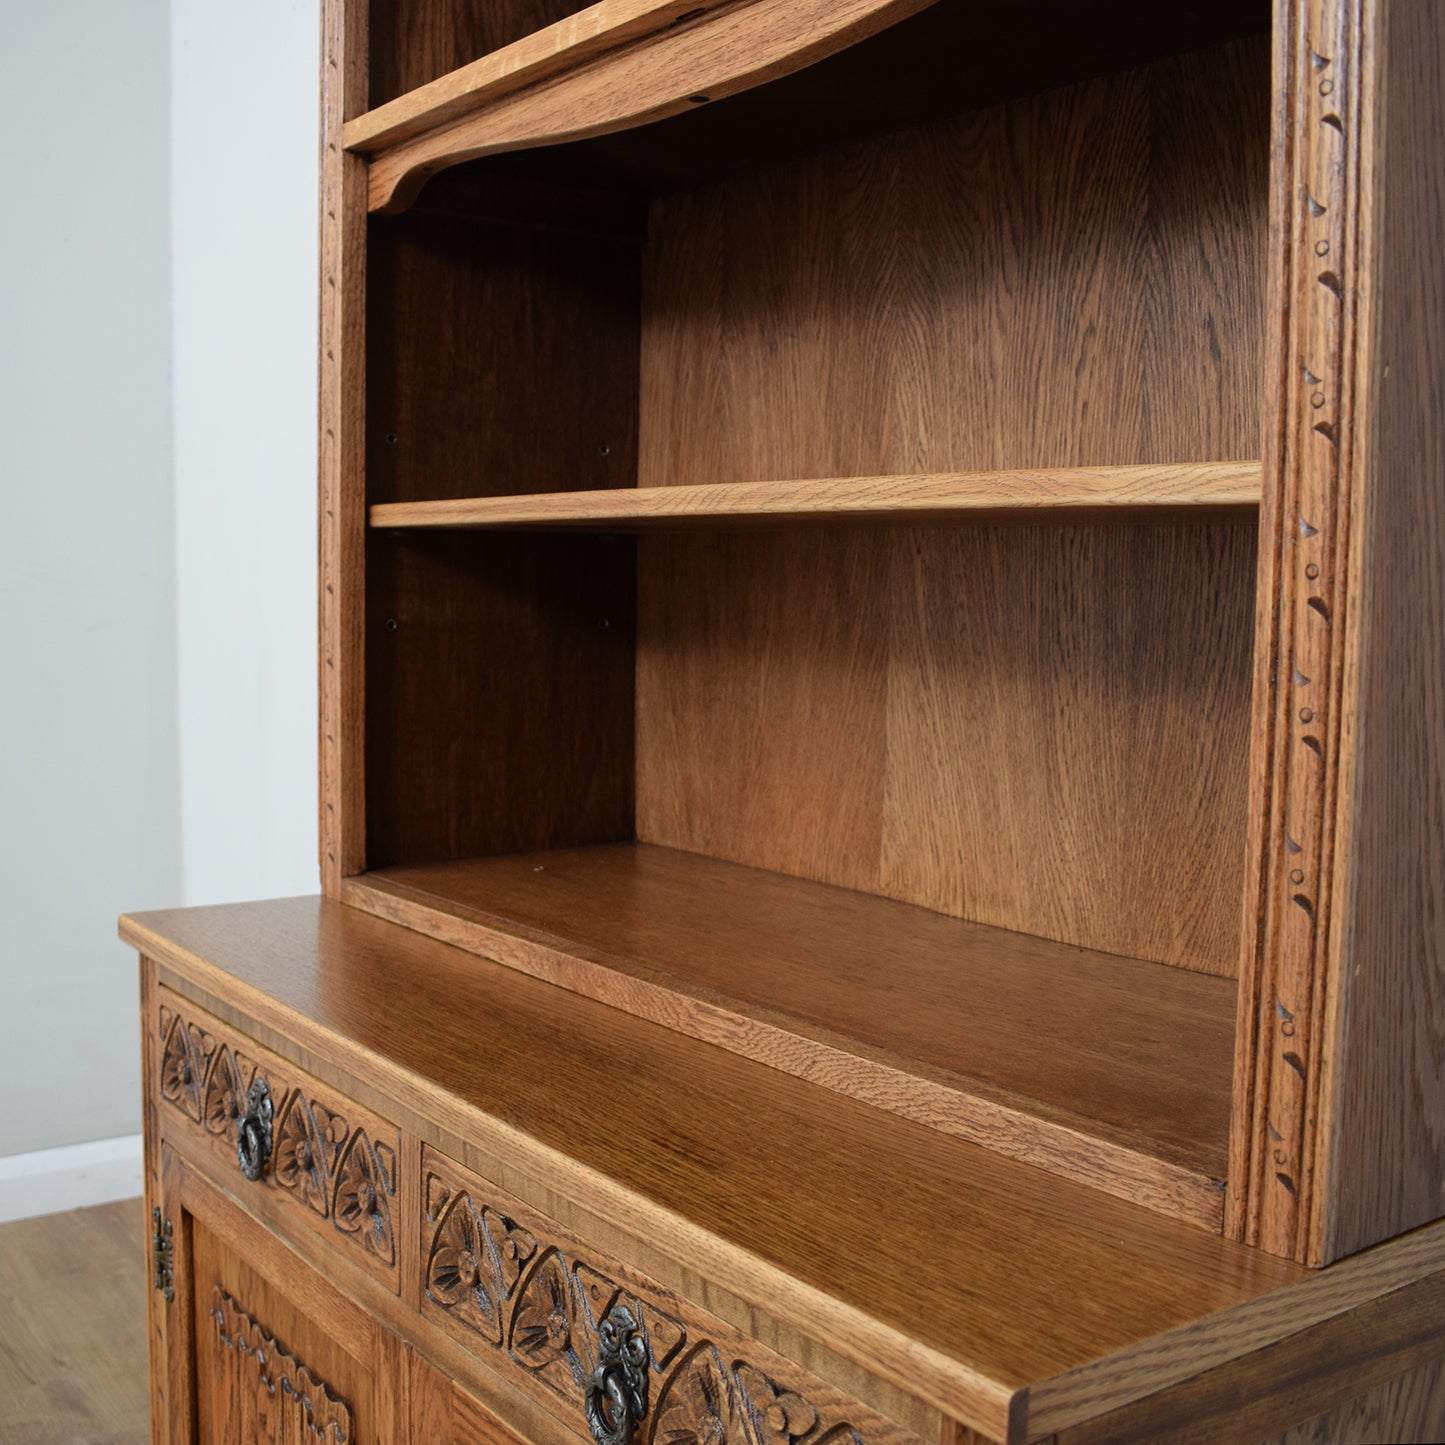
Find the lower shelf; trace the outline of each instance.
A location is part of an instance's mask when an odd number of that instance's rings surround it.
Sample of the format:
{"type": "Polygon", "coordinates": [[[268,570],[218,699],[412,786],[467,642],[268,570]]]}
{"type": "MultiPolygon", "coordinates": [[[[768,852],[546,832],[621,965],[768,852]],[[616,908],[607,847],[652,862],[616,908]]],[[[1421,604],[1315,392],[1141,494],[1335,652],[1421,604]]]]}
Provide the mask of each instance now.
{"type": "Polygon", "coordinates": [[[1236,990],[1231,981],[956,920],[910,905],[645,844],[620,844],[382,870],[347,880],[345,901],[629,1012],[957,1136],[1212,1229],[1221,1227],[1228,1134],[1236,990]]]}

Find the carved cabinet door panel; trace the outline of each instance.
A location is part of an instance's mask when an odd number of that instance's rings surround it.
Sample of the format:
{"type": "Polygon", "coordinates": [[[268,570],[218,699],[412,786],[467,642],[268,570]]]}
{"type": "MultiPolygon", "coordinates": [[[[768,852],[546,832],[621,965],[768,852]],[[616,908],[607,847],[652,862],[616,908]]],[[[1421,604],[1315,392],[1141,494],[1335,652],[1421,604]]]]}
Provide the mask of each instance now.
{"type": "Polygon", "coordinates": [[[164,1303],[166,1419],[172,1445],[372,1445],[406,1438],[391,1417],[397,1393],[388,1374],[405,1369],[404,1352],[395,1337],[226,1197],[165,1150],[161,1210],[169,1225],[171,1298],[164,1303]]]}

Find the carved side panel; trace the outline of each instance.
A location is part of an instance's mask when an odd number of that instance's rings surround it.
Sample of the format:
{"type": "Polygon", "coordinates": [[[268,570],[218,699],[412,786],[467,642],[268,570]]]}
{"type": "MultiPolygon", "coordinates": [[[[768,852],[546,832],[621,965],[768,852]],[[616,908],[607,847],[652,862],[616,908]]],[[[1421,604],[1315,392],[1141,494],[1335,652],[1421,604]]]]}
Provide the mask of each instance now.
{"type": "Polygon", "coordinates": [[[351,1407],[291,1354],[227,1293],[217,1285],[210,1310],[218,1416],[226,1422],[228,1437],[261,1445],[291,1445],[295,1442],[313,1441],[344,1445],[353,1439],[351,1407]]]}
{"type": "Polygon", "coordinates": [[[1286,86],[1276,117],[1272,313],[1278,318],[1270,378],[1279,406],[1276,426],[1267,428],[1253,770],[1256,804],[1251,837],[1256,860],[1245,932],[1228,1232],[1277,1253],[1309,1260],[1320,1186],[1321,1085],[1332,988],[1336,991],[1345,870],[1337,862],[1342,800],[1341,771],[1350,739],[1346,696],[1351,522],[1355,468],[1355,375],[1360,268],[1362,131],[1370,0],[1280,0],[1276,7],[1277,80],[1286,86]]]}
{"type": "Polygon", "coordinates": [[[917,1445],[918,1437],[733,1329],[576,1240],[566,1230],[428,1148],[423,1160],[422,1312],[464,1343],[501,1359],[509,1378],[583,1432],[585,1386],[599,1359],[599,1326],[616,1304],[626,1305],[638,1323],[647,1348],[649,1410],[637,1433],[638,1445],[917,1445]]]}
{"type": "Polygon", "coordinates": [[[329,1094],[289,1065],[229,1033],[225,1026],[171,998],[159,1008],[160,1097],[190,1124],[228,1176],[235,1171],[242,1198],[251,1187],[271,1190],[295,1204],[295,1216],[342,1244],[355,1260],[396,1287],[397,1131],[365,1110],[329,1094]],[[248,1090],[259,1073],[271,1088],[276,1118],[272,1151],[261,1180],[252,1185],[241,1179],[235,1164],[235,1135],[248,1090]]]}

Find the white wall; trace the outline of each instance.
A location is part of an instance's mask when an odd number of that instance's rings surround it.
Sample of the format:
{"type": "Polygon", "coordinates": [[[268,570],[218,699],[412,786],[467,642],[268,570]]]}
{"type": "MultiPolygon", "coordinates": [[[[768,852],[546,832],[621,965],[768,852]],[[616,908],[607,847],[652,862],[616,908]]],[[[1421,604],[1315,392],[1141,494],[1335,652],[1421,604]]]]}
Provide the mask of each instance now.
{"type": "Polygon", "coordinates": [[[181,800],[185,903],[198,903],[316,891],[316,332],[319,7],[317,0],[171,0],[171,47],[176,511],[181,800]]]}
{"type": "Polygon", "coordinates": [[[318,1],[68,0],[62,5],[0,0],[0,131],[11,137],[0,240],[0,493],[4,506],[0,675],[0,1082],[0,1209],[39,1193],[84,1203],[97,1174],[130,1176],[140,1118],[136,960],[113,936],[119,911],[315,890],[315,330],[318,1]]]}
{"type": "Polygon", "coordinates": [[[0,235],[0,489],[4,519],[0,577],[0,974],[4,983],[0,1034],[0,1156],[135,1132],[140,1119],[136,963],[114,939],[117,913],[176,902],[181,876],[177,810],[174,572],[169,376],[167,0],[69,0],[62,5],[0,0],[0,133],[8,138],[0,235]]]}

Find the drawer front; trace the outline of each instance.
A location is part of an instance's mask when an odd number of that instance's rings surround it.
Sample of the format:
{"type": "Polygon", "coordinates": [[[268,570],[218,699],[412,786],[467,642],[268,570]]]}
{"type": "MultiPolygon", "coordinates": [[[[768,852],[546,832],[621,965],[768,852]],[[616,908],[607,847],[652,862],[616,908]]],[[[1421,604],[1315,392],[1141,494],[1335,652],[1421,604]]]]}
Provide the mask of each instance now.
{"type": "Polygon", "coordinates": [[[283,1223],[312,1231],[398,1293],[397,1164],[401,1142],[397,1128],[163,987],[158,990],[156,1057],[158,1077],[151,1082],[164,1135],[193,1157],[197,1147],[214,1160],[240,1199],[257,1190],[276,1207],[267,1211],[283,1223]],[[238,1157],[237,1131],[258,1086],[271,1100],[270,1147],[256,1180],[244,1175],[238,1157]]]}
{"type": "Polygon", "coordinates": [[[670,1445],[701,1441],[711,1445],[922,1445],[919,1437],[730,1326],[586,1245],[555,1222],[427,1146],[422,1156],[421,1313],[465,1345],[485,1354],[505,1378],[529,1393],[586,1438],[588,1386],[607,1368],[601,1341],[604,1320],[632,1322],[644,1346],[645,1408],[633,1437],[636,1445],[670,1445]]]}

